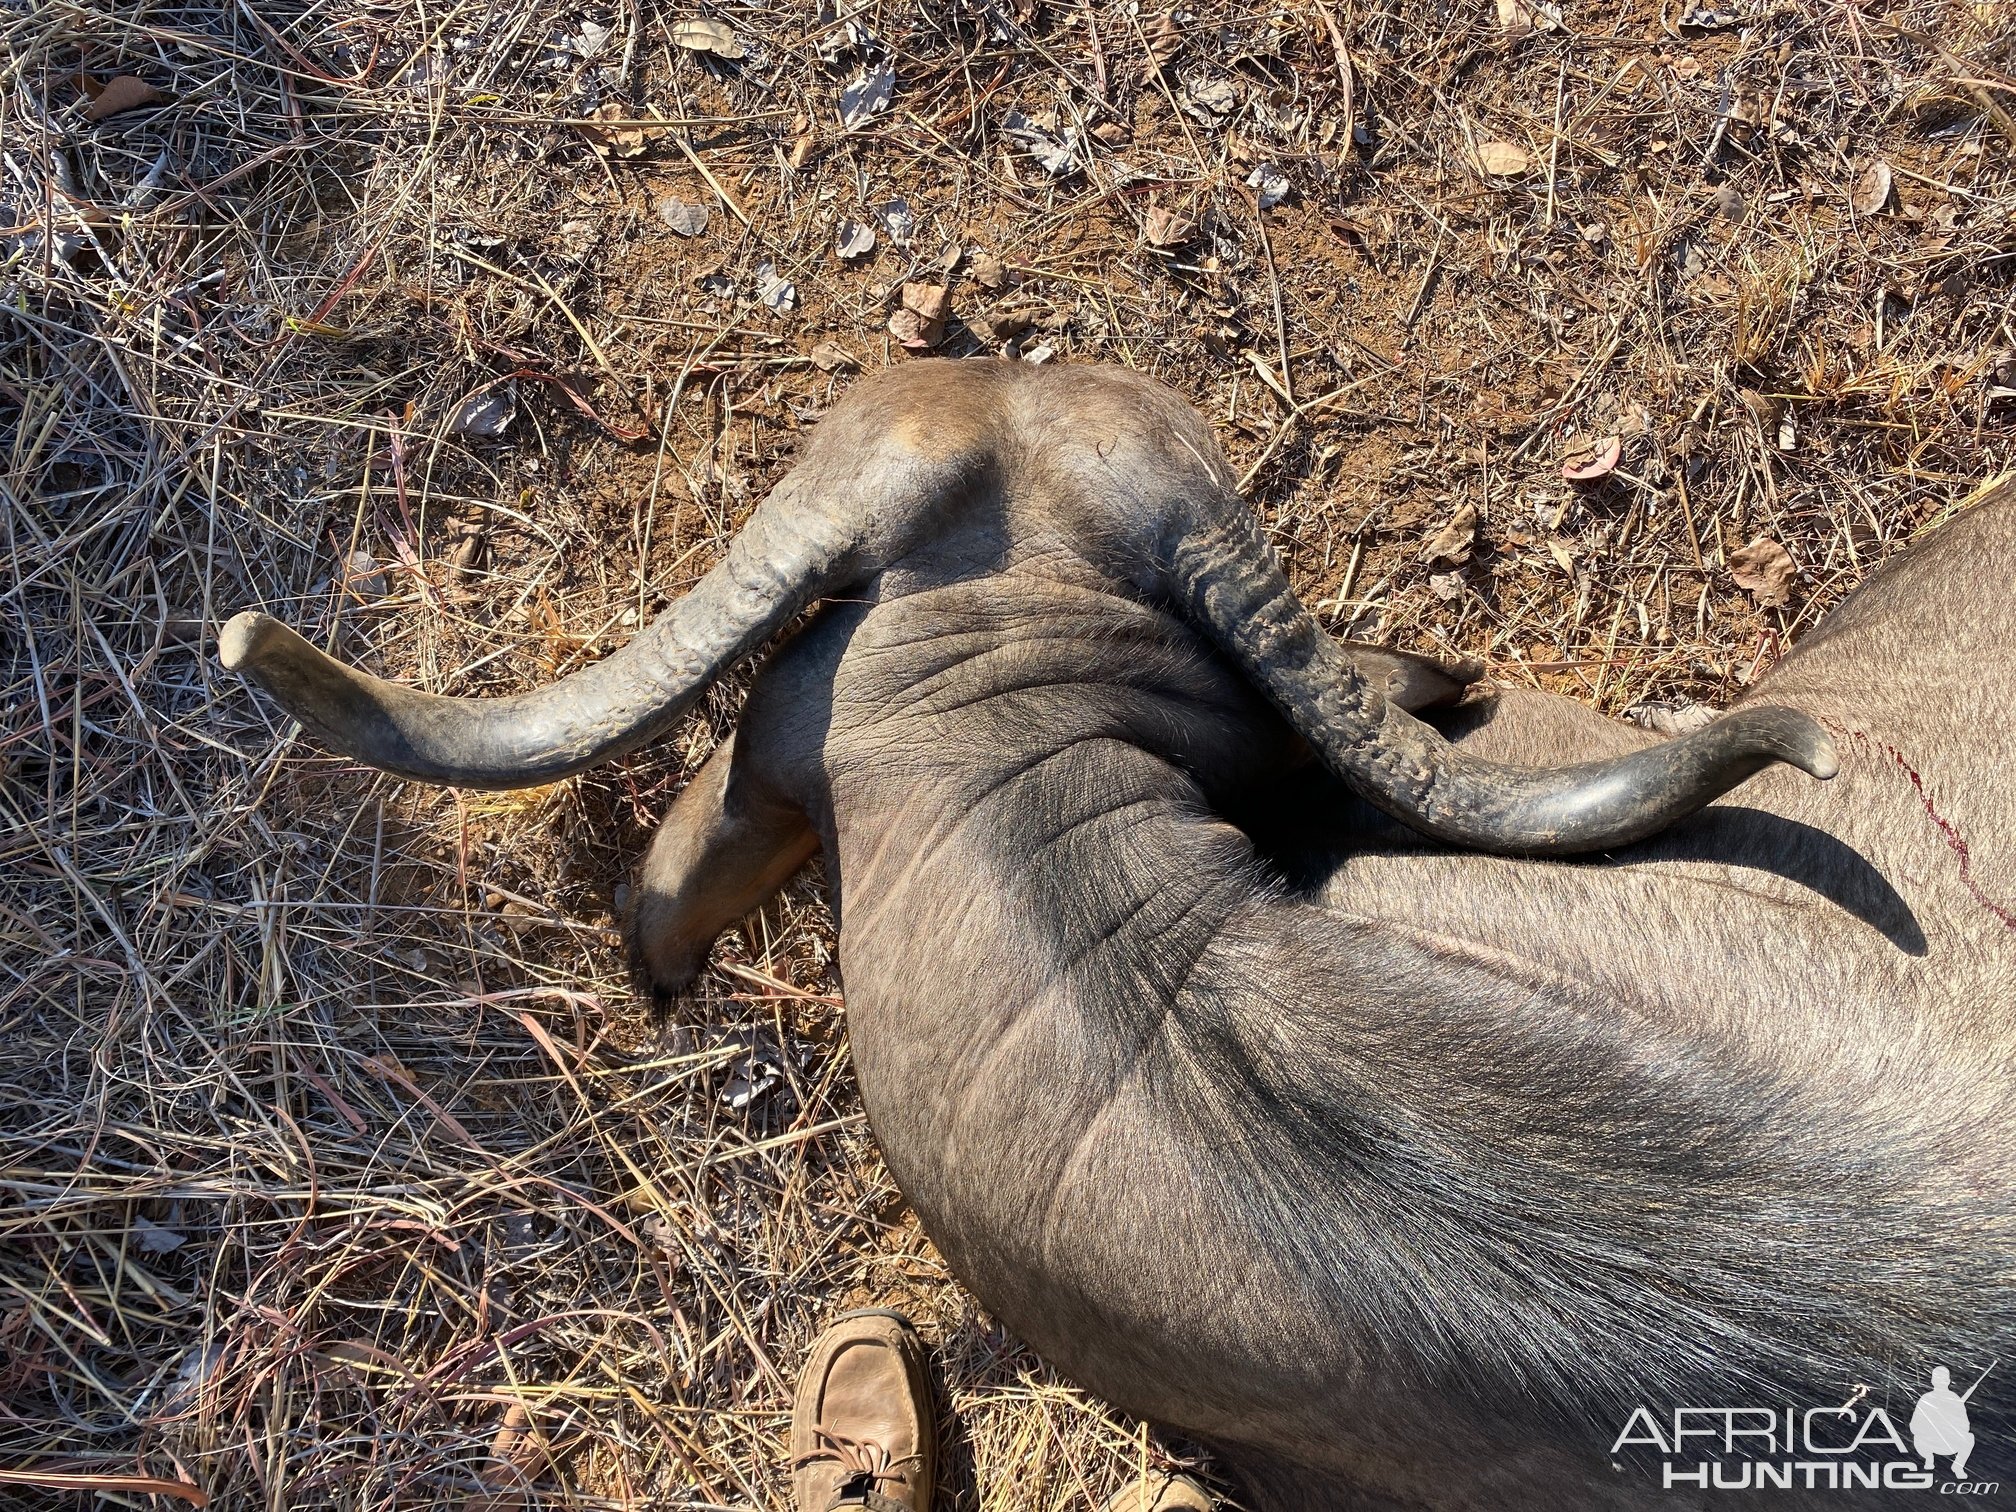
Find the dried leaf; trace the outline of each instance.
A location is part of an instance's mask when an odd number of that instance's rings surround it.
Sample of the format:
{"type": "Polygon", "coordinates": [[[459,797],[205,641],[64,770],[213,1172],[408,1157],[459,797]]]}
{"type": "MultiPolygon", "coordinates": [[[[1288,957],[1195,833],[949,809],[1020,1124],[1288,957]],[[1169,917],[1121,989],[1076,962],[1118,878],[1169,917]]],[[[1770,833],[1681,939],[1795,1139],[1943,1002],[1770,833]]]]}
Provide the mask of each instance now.
{"type": "Polygon", "coordinates": [[[118,75],[101,85],[86,77],[83,87],[90,100],[83,111],[87,119],[99,123],[113,115],[163,102],[167,97],[161,90],[141,79],[130,75],[118,75]]]}
{"type": "Polygon", "coordinates": [[[1767,430],[1776,425],[1783,412],[1783,401],[1770,395],[1751,388],[1738,388],[1738,397],[1755,419],[1761,429],[1767,430]]]}
{"type": "Polygon", "coordinates": [[[722,22],[701,18],[691,18],[674,23],[671,39],[678,45],[692,51],[705,52],[730,60],[745,57],[746,49],[731,27],[722,22]]]}
{"type": "Polygon", "coordinates": [[[360,547],[348,554],[345,563],[345,585],[362,599],[367,601],[384,597],[388,590],[388,581],[384,569],[371,552],[360,547]]]}
{"type": "Polygon", "coordinates": [[[833,372],[845,368],[859,367],[858,362],[852,355],[835,343],[828,341],[822,341],[814,346],[810,354],[811,360],[822,372],[833,372]]]}
{"type": "Polygon", "coordinates": [[[167,1254],[181,1248],[187,1241],[183,1234],[136,1215],[133,1222],[132,1235],[139,1248],[149,1254],[167,1254]]]}
{"type": "Polygon", "coordinates": [[[851,220],[843,220],[837,225],[835,252],[837,257],[844,261],[865,257],[873,251],[876,245],[876,234],[871,226],[851,220]]]}
{"type": "Polygon", "coordinates": [[[1079,134],[1077,127],[1067,127],[1060,133],[1026,117],[1017,109],[1011,109],[1004,124],[1004,133],[1027,151],[1050,176],[1060,177],[1072,172],[1077,165],[1079,134]]]}
{"type": "Polygon", "coordinates": [[[773,264],[766,261],[758,267],[758,300],[767,307],[781,313],[787,313],[796,307],[798,296],[795,284],[778,272],[773,264]]]}
{"type": "Polygon", "coordinates": [[[1512,177],[1522,175],[1531,169],[1532,163],[1531,155],[1523,146],[1509,141],[1493,140],[1477,144],[1476,159],[1479,168],[1487,175],[1498,177],[1512,177]]]}
{"type": "Polygon", "coordinates": [[[1345,139],[1343,151],[1348,155],[1354,139],[1358,120],[1356,78],[1357,72],[1343,33],[1331,8],[1319,3],[1316,8],[1328,36],[1338,77],[1340,100],[1332,120],[1326,123],[1326,130],[1341,122],[1345,139]]]}
{"type": "Polygon", "coordinates": [[[640,1232],[645,1240],[662,1253],[670,1255],[679,1253],[681,1249],[680,1231],[661,1214],[653,1213],[646,1217],[640,1227],[640,1232]]]}
{"type": "Polygon", "coordinates": [[[450,417],[447,428],[449,434],[493,436],[503,431],[514,417],[515,409],[510,393],[505,388],[491,388],[470,395],[462,401],[450,417]]]}
{"type": "Polygon", "coordinates": [[[641,157],[655,138],[665,133],[665,127],[632,119],[630,111],[619,102],[607,102],[588,113],[589,120],[581,128],[601,155],[625,158],[641,157]]]}
{"type": "Polygon", "coordinates": [[[1722,30],[1736,26],[1742,18],[1732,7],[1706,3],[1701,0],[1690,0],[1682,9],[1678,24],[1682,29],[1707,30],[1722,30]]]}
{"type": "Polygon", "coordinates": [[[766,1047],[753,1047],[747,1063],[726,1081],[718,1095],[732,1110],[741,1111],[780,1085],[784,1078],[785,1067],[776,1052],[766,1047]]]}
{"type": "Polygon", "coordinates": [[[930,319],[944,320],[949,308],[949,289],[946,285],[921,282],[908,282],[902,287],[902,306],[930,319]]]}
{"type": "Polygon", "coordinates": [[[1469,561],[1473,550],[1480,514],[1473,504],[1465,503],[1458,508],[1450,520],[1421,549],[1419,558],[1423,563],[1433,566],[1459,566],[1469,561]]]}
{"type": "Polygon", "coordinates": [[[1603,438],[1587,440],[1570,451],[1562,462],[1562,476],[1569,481],[1593,481],[1609,475],[1617,466],[1621,458],[1622,445],[1620,436],[1612,435],[1603,438]]]}
{"type": "Polygon", "coordinates": [[[911,281],[903,286],[901,307],[891,317],[887,329],[906,348],[921,349],[934,345],[942,338],[949,306],[949,290],[947,286],[911,281]]]}
{"type": "Polygon", "coordinates": [[[1535,29],[1532,10],[1525,0],[1497,0],[1497,15],[1506,46],[1510,49],[1535,29]]]}
{"type": "Polygon", "coordinates": [[[1796,567],[1785,547],[1769,537],[1758,537],[1746,546],[1730,554],[1727,563],[1733,581],[1751,594],[1760,608],[1782,607],[1789,602],[1796,567]]]}
{"type": "Polygon", "coordinates": [[[1259,207],[1264,210],[1272,207],[1286,199],[1291,191],[1291,184],[1285,174],[1273,164],[1262,164],[1254,168],[1245,181],[1247,186],[1255,190],[1259,207]]]}
{"type": "Polygon", "coordinates": [[[689,238],[702,234],[709,224],[710,212],[708,205],[687,202],[675,195],[668,193],[658,197],[655,208],[658,218],[678,236],[689,238]]]}
{"type": "Polygon", "coordinates": [[[843,126],[850,129],[887,110],[892,102],[895,76],[892,68],[885,64],[859,76],[842,90],[840,101],[840,116],[843,126]]]}
{"type": "Polygon", "coordinates": [[[1166,248],[1177,246],[1191,239],[1197,232],[1198,226],[1195,220],[1158,206],[1150,206],[1144,221],[1144,235],[1151,247],[1166,248]]]}
{"type": "Polygon", "coordinates": [[[1230,79],[1206,76],[1189,79],[1185,85],[1183,107],[1187,113],[1208,125],[1216,125],[1236,109],[1238,102],[1237,88],[1230,79]]]}
{"type": "Polygon", "coordinates": [[[970,315],[965,319],[969,329],[983,341],[1004,344],[1026,333],[1034,323],[1032,315],[1018,311],[970,315]]]}
{"type": "Polygon", "coordinates": [[[1165,12],[1146,34],[1149,56],[1143,71],[1143,82],[1153,84],[1181,48],[1183,37],[1173,12],[1165,12]]]}
{"type": "Polygon", "coordinates": [[[1857,180],[1851,196],[1851,204],[1856,213],[1866,216],[1878,214],[1890,200],[1894,176],[1890,167],[1883,159],[1876,159],[1867,166],[1857,180]]]}
{"type": "Polygon", "coordinates": [[[460,1512],[521,1512],[533,1487],[537,1470],[549,1456],[543,1437],[533,1423],[528,1409],[518,1401],[508,1406],[490,1444],[490,1463],[479,1470],[478,1479],[486,1489],[461,1501],[460,1512]]]}
{"type": "Polygon", "coordinates": [[[1002,259],[993,253],[977,250],[971,257],[969,268],[971,277],[978,286],[990,292],[997,292],[1004,288],[1008,281],[1008,270],[1002,259]]]}
{"type": "Polygon", "coordinates": [[[900,246],[907,246],[916,225],[916,218],[908,200],[898,197],[873,208],[872,214],[892,241],[900,246]]]}

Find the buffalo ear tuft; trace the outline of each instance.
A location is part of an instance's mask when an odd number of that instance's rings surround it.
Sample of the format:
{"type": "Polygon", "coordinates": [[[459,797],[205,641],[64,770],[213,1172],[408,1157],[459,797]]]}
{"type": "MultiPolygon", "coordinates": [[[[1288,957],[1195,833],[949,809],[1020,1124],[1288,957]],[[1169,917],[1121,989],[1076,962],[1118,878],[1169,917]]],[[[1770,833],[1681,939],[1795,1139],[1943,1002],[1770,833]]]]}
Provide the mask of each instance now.
{"type": "Polygon", "coordinates": [[[654,1029],[661,1031],[667,1026],[679,997],[677,992],[654,984],[650,990],[650,1018],[654,1029]]]}

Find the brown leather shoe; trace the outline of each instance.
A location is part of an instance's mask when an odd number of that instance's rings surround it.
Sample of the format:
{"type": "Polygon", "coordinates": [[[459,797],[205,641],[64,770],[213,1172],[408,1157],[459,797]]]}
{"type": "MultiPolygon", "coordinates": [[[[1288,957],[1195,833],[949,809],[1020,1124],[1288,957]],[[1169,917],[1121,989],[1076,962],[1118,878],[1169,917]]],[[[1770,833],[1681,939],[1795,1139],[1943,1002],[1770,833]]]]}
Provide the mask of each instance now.
{"type": "Polygon", "coordinates": [[[1211,1512],[1212,1503],[1208,1493],[1200,1482],[1187,1475],[1157,1472],[1151,1472],[1124,1486],[1105,1502],[1102,1512],[1211,1512]]]}
{"type": "Polygon", "coordinates": [[[857,1508],[867,1512],[929,1512],[935,1475],[935,1426],[921,1343],[907,1319],[891,1311],[868,1310],[846,1314],[815,1341],[801,1376],[792,1418],[791,1451],[798,1512],[830,1512],[836,1508],[857,1508]]]}

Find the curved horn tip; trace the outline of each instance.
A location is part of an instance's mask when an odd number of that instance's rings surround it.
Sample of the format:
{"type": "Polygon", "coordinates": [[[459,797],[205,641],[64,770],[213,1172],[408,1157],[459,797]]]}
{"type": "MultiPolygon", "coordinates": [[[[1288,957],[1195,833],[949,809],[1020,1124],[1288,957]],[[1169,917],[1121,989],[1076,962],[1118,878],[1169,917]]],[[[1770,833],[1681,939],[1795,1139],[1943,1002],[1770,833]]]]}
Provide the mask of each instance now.
{"type": "Polygon", "coordinates": [[[1800,710],[1784,706],[1768,705],[1748,712],[1756,722],[1755,728],[1763,737],[1764,749],[1772,756],[1821,781],[1831,780],[1838,772],[1840,765],[1837,749],[1829,733],[1816,719],[1800,710]]]}
{"type": "Polygon", "coordinates": [[[268,638],[269,627],[281,628],[278,622],[259,612],[248,610],[234,615],[221,629],[218,641],[218,656],[226,670],[239,670],[256,657],[260,642],[268,638]]]}

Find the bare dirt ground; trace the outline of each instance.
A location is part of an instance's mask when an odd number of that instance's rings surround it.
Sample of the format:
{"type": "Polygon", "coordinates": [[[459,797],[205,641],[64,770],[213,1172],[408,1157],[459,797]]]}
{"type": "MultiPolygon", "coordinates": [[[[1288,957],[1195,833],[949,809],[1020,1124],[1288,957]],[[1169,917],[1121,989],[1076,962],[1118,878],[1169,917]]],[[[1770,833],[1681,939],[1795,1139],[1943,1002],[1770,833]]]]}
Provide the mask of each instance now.
{"type": "Polygon", "coordinates": [[[216,626],[256,604],[384,673],[461,694],[519,689],[605,653],[702,574],[838,391],[917,350],[1131,364],[1169,380],[1209,413],[1305,596],[1339,632],[1486,658],[1495,679],[1565,690],[1609,709],[1730,696],[1881,560],[2016,462],[2016,9],[2000,0],[1542,4],[1537,0],[1300,0],[1287,7],[1038,0],[646,8],[571,0],[236,5],[0,1],[0,1497],[229,1508],[783,1505],[782,1429],[796,1360],[826,1317],[863,1300],[909,1307],[942,1351],[951,1503],[1017,1512],[1091,1505],[1142,1464],[1192,1456],[1053,1378],[953,1283],[881,1168],[852,1087],[820,887],[809,877],[726,942],[704,990],[660,1040],[627,989],[617,933],[625,871],[666,802],[734,719],[732,686],[659,750],[558,786],[509,796],[444,793],[385,780],[321,753],[214,663],[216,626]]]}

